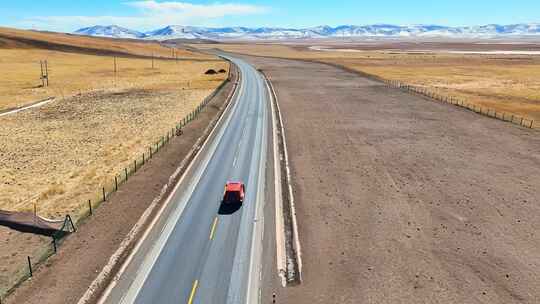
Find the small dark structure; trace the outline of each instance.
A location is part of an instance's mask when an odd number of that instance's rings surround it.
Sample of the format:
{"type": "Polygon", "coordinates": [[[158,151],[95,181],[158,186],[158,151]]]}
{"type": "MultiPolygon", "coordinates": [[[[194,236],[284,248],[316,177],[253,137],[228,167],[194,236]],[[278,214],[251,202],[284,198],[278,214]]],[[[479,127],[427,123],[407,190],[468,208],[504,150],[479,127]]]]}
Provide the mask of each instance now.
{"type": "Polygon", "coordinates": [[[46,219],[29,212],[15,212],[0,210],[0,225],[5,226],[18,231],[28,233],[32,233],[47,236],[53,236],[57,239],[68,233],[76,231],[70,216],[68,215],[65,219],[56,221],[46,219]]]}
{"type": "Polygon", "coordinates": [[[218,73],[213,69],[210,69],[206,71],[205,74],[208,75],[214,75],[218,73]]]}
{"type": "Polygon", "coordinates": [[[228,72],[224,69],[220,69],[218,72],[222,74],[228,72]]]}

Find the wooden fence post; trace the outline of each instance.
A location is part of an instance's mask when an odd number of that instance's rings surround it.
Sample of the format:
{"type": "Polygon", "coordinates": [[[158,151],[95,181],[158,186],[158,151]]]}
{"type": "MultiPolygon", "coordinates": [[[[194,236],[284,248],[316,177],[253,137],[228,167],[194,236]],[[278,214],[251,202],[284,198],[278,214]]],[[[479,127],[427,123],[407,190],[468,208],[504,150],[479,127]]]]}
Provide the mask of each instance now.
{"type": "Polygon", "coordinates": [[[125,174],[125,181],[129,180],[128,179],[128,173],[127,168],[124,168],[125,174]]]}
{"type": "Polygon", "coordinates": [[[115,191],[118,191],[118,180],[116,174],[114,178],[115,182],[115,191]]]}
{"type": "Polygon", "coordinates": [[[53,235],[52,240],[53,248],[55,255],[57,252],[57,248],[56,239],[53,235]]]}
{"type": "Polygon", "coordinates": [[[28,265],[29,269],[29,274],[31,278],[33,275],[32,267],[31,263],[31,259],[30,256],[27,256],[28,265]]]}
{"type": "Polygon", "coordinates": [[[103,202],[107,201],[106,200],[105,187],[102,187],[103,202]]]}
{"type": "Polygon", "coordinates": [[[91,205],[91,201],[89,198],[88,203],[90,215],[93,215],[92,204],[91,205]]]}

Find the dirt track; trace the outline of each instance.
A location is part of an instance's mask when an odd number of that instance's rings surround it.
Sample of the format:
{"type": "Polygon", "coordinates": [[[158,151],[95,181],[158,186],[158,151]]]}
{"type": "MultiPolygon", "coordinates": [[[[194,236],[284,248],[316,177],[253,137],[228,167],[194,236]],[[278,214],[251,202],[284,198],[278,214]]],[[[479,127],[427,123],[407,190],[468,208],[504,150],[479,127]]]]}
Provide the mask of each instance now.
{"type": "Polygon", "coordinates": [[[275,86],[284,118],[296,196],[304,265],[303,285],[282,290],[274,281],[277,303],[540,303],[540,190],[540,133],[481,116],[446,104],[441,104],[385,87],[380,84],[330,66],[274,59],[249,58],[267,73],[275,86]]]}

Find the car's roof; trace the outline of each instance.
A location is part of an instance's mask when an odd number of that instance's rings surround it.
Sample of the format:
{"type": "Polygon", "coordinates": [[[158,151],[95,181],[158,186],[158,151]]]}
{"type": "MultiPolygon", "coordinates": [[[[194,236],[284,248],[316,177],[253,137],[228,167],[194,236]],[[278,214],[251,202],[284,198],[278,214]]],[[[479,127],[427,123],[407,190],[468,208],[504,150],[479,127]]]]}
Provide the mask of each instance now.
{"type": "Polygon", "coordinates": [[[227,190],[230,191],[240,191],[243,184],[244,183],[238,182],[227,182],[226,187],[227,190]]]}

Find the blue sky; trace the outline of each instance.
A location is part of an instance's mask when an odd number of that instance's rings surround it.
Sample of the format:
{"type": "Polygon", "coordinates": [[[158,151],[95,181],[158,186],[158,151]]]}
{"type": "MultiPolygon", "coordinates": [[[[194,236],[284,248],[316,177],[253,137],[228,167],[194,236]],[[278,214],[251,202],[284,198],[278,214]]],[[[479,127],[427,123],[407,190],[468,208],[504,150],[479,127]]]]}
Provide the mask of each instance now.
{"type": "Polygon", "coordinates": [[[140,1],[124,0],[88,0],[84,1],[66,0],[48,0],[44,1],[26,0],[10,1],[2,0],[0,4],[0,25],[21,28],[32,28],[70,32],[84,26],[116,24],[138,30],[148,30],[171,24],[207,26],[247,26],[254,27],[263,26],[306,27],[319,25],[366,24],[382,23],[399,24],[435,24],[457,26],[496,23],[502,24],[540,22],[540,0],[529,0],[500,1],[494,0],[463,0],[441,1],[416,0],[408,1],[387,0],[377,1],[328,0],[298,1],[237,0],[207,1],[196,0],[190,1],[160,0],[140,1]]]}

